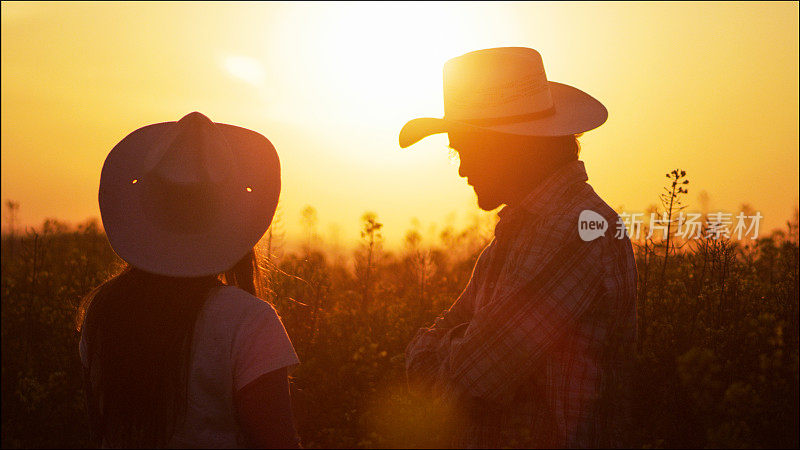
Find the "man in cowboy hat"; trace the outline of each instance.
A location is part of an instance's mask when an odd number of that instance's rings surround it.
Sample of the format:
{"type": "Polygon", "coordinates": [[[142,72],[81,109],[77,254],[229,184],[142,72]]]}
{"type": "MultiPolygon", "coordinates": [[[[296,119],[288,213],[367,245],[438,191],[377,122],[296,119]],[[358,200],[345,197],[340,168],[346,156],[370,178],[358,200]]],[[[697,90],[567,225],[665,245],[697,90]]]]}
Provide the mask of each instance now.
{"type": "Polygon", "coordinates": [[[429,327],[420,329],[406,350],[406,369],[411,384],[427,389],[438,400],[447,402],[467,423],[461,423],[453,444],[460,447],[590,447],[619,445],[629,407],[625,394],[625,379],[632,357],[635,328],[636,269],[631,245],[617,214],[590,188],[575,136],[602,125],[608,114],[602,103],[576,88],[547,80],[540,54],[531,48],[495,48],[471,52],[448,61],[444,67],[444,119],[422,118],[409,121],[400,132],[400,147],[408,146],[429,135],[446,132],[460,160],[459,174],[474,188],[480,209],[491,210],[503,205],[492,242],[481,252],[468,285],[452,306],[429,327]]]}

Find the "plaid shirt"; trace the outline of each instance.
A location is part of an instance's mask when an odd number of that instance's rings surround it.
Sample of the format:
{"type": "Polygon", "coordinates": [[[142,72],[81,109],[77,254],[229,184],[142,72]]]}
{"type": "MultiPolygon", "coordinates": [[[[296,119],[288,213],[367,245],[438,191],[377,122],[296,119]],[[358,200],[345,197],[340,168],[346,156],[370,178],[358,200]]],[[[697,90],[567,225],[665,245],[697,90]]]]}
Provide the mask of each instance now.
{"type": "Polygon", "coordinates": [[[589,187],[583,162],[577,161],[563,166],[534,189],[518,206],[501,209],[493,240],[479,256],[468,285],[449,310],[445,311],[431,327],[420,329],[406,350],[406,367],[410,383],[431,389],[432,395],[454,406],[467,421],[461,424],[452,444],[458,447],[589,447],[621,445],[620,434],[629,410],[626,388],[636,331],[635,301],[637,276],[631,242],[624,233],[617,237],[619,216],[589,187]],[[580,239],[578,219],[582,210],[592,210],[607,220],[606,234],[588,242],[580,239]]]}

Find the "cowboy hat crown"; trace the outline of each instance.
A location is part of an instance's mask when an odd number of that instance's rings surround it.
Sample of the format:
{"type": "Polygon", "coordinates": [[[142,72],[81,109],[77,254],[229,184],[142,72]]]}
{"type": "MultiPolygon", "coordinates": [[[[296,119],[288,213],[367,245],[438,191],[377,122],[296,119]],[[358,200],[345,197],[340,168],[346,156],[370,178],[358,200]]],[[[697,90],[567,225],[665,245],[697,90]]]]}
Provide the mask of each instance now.
{"type": "Polygon", "coordinates": [[[192,112],[176,122],[167,122],[145,126],[129,134],[110,151],[102,169],[98,197],[102,221],[111,246],[120,257],[131,265],[147,272],[176,277],[192,277],[216,274],[228,269],[249,252],[269,227],[277,205],[280,189],[280,165],[276,151],[268,139],[257,132],[227,124],[215,123],[199,112],[192,112]]]}

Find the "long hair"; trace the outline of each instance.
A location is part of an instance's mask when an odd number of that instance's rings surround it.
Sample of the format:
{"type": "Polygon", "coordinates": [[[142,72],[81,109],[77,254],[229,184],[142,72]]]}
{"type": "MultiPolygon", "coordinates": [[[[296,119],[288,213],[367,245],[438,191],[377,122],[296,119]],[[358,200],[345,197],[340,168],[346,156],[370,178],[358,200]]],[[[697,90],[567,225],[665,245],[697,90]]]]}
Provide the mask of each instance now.
{"type": "Polygon", "coordinates": [[[254,295],[258,294],[259,278],[255,252],[251,251],[232,268],[219,277],[179,278],[151,274],[129,266],[121,272],[96,288],[82,300],[77,316],[78,326],[88,346],[87,351],[91,380],[88,384],[87,401],[98,417],[92,435],[104,445],[115,447],[165,447],[185,416],[191,351],[195,322],[211,290],[223,284],[235,285],[254,295]]]}

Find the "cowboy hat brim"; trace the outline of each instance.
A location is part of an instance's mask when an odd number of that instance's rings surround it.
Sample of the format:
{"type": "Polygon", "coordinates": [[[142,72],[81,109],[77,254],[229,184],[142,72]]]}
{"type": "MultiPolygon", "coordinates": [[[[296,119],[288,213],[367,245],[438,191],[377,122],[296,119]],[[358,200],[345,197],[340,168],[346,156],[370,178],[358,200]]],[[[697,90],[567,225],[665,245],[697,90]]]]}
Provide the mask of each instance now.
{"type": "Polygon", "coordinates": [[[218,274],[230,268],[250,251],[268,229],[277,205],[280,191],[280,165],[277,153],[268,139],[255,131],[222,123],[215,124],[236,154],[233,176],[219,185],[215,192],[215,199],[221,206],[221,211],[199,230],[184,232],[164,228],[148,218],[148,205],[144,191],[147,187],[147,168],[145,155],[169,133],[177,122],[166,122],[145,126],[131,133],[113,148],[107,157],[102,170],[98,196],[103,225],[112,248],[125,261],[135,267],[148,272],[175,277],[194,277],[218,274]]]}
{"type": "Polygon", "coordinates": [[[608,112],[603,104],[588,94],[574,87],[556,82],[548,81],[555,110],[554,114],[538,119],[527,121],[488,126],[480,126],[461,121],[443,118],[419,118],[411,120],[404,125],[400,132],[399,143],[401,148],[405,148],[430,135],[448,132],[467,132],[490,131],[508,134],[527,136],[561,136],[582,133],[600,126],[607,120],[608,112]]]}

